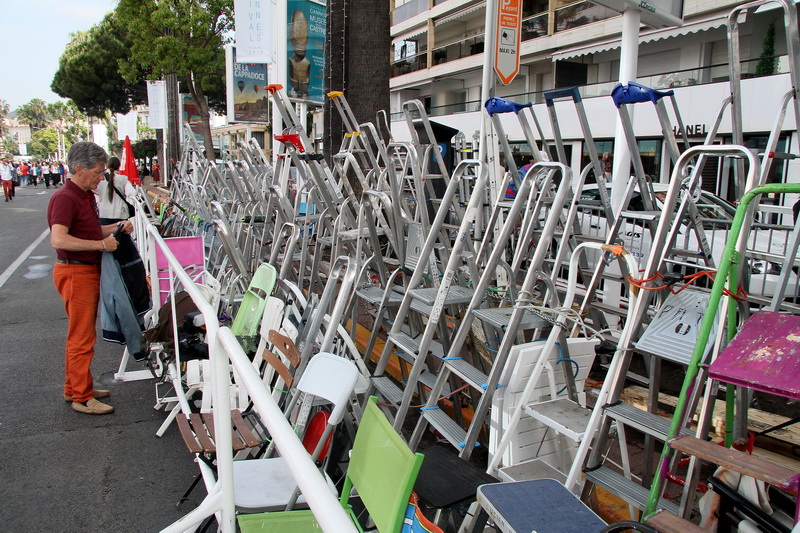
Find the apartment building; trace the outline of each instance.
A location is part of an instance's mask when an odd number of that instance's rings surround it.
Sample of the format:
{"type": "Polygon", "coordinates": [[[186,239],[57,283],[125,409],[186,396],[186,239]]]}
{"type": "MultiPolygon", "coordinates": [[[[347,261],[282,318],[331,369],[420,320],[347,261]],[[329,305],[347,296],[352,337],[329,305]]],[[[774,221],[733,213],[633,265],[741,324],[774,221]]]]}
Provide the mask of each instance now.
{"type": "MultiPolygon", "coordinates": [[[[476,137],[480,126],[482,72],[485,43],[485,1],[468,0],[394,0],[392,8],[392,76],[390,81],[393,129],[398,140],[408,137],[401,104],[415,98],[422,101],[432,120],[459,129],[469,142],[476,137]]],[[[622,24],[621,14],[590,1],[552,0],[523,0],[523,12],[520,74],[508,85],[497,84],[495,95],[521,103],[534,103],[534,110],[547,135],[551,134],[543,101],[543,92],[556,88],[579,86],[599,153],[612,153],[617,112],[609,95],[618,80],[622,24]]],[[[682,26],[667,28],[640,27],[637,80],[631,80],[656,89],[673,89],[692,143],[701,143],[718,116],[724,99],[731,93],[728,78],[728,13],[742,3],[729,0],[684,0],[682,26]]],[[[739,26],[742,85],[742,104],[746,146],[762,149],[774,125],[782,96],[790,89],[783,10],[779,4],[768,4],[751,11],[739,26]]],[[[634,109],[634,126],[647,173],[657,180],[668,180],[670,166],[663,149],[663,139],[653,108],[634,109]]],[[[556,105],[571,164],[578,167],[586,156],[579,125],[570,104],[560,103],[556,105]]],[[[722,161],[706,170],[703,188],[730,198],[730,164],[722,161]]],[[[531,151],[512,116],[504,127],[517,157],[524,162],[531,151]]],[[[794,113],[787,112],[778,151],[798,153],[794,113]]],[[[786,159],[777,159],[770,181],[798,181],[786,159]]],[[[731,123],[729,110],[723,116],[716,142],[730,142],[731,123]]]]}

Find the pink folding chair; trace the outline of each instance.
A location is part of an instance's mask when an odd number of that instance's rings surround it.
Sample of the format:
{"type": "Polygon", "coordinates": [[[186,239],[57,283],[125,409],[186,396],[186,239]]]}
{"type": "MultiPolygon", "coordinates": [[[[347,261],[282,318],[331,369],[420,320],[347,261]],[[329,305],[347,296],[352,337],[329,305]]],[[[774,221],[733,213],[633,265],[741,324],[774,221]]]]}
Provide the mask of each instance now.
{"type": "MultiPolygon", "coordinates": [[[[205,253],[203,240],[202,236],[191,236],[187,237],[176,237],[164,239],[169,249],[193,281],[200,282],[205,271],[205,253]]],[[[160,248],[156,246],[155,248],[157,288],[158,294],[153,296],[154,301],[158,300],[159,307],[164,305],[170,293],[170,279],[169,266],[166,258],[160,248]]]]}

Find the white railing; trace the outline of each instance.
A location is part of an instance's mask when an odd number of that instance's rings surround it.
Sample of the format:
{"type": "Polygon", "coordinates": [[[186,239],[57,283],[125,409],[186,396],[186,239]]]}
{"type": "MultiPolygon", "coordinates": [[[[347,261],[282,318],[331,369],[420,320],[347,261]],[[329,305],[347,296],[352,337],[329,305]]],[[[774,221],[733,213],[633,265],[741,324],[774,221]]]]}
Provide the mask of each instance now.
{"type": "MultiPolygon", "coordinates": [[[[217,466],[216,481],[210,481],[214,475],[210,468],[201,468],[209,493],[199,507],[161,531],[172,533],[192,531],[209,516],[216,515],[220,531],[227,533],[236,531],[235,520],[233,470],[232,433],[221,428],[232,428],[230,405],[230,366],[235,369],[240,380],[239,385],[245,387],[262,421],[285,461],[311,509],[324,531],[348,533],[357,531],[352,522],[304,447],[229,328],[220,328],[216,313],[197,286],[183,269],[153,225],[144,222],[145,232],[141,234],[149,246],[157,246],[168,262],[171,274],[170,279],[176,279],[191,298],[204,318],[212,370],[214,417],[216,432],[217,466]]],[[[180,399],[183,412],[188,414],[189,406],[185,399],[180,399]]]]}

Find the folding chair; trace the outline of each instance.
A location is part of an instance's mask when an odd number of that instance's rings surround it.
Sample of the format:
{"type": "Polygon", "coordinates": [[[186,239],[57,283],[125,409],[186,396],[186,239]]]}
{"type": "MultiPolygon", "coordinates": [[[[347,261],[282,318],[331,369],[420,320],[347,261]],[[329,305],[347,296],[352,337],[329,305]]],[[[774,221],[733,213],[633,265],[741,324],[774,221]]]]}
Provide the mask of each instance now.
{"type": "MultiPolygon", "coordinates": [[[[359,524],[349,504],[351,489],[355,488],[371,519],[379,531],[386,533],[400,533],[413,486],[425,456],[411,451],[377,406],[377,399],[373,397],[367,404],[355,439],[340,501],[351,513],[354,523],[359,524]]],[[[310,510],[239,515],[238,520],[242,533],[262,531],[281,532],[297,532],[322,530],[318,522],[310,510]]]]}
{"type": "MultiPolygon", "coordinates": [[[[295,398],[299,398],[300,393],[304,394],[303,402],[294,401],[286,408],[290,413],[299,404],[299,414],[296,422],[297,432],[303,432],[309,421],[309,413],[316,398],[324,399],[333,404],[333,408],[329,415],[323,432],[318,438],[312,453],[312,459],[319,460],[329,447],[329,438],[344,416],[359,373],[353,362],[335,355],[323,352],[316,355],[312,358],[298,383],[295,398]]],[[[305,503],[303,496],[294,494],[297,485],[291,476],[288,465],[282,457],[268,457],[268,458],[237,461],[233,462],[234,482],[234,495],[236,507],[239,511],[250,512],[282,511],[296,502],[301,504],[305,503]]],[[[329,480],[332,492],[336,493],[333,483],[329,480]]]]}

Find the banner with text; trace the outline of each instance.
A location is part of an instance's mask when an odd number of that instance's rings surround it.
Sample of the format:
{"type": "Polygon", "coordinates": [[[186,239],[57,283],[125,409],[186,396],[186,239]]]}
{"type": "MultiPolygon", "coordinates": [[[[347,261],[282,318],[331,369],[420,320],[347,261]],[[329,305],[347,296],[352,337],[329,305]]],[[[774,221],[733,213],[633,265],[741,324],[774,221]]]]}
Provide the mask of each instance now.
{"type": "Polygon", "coordinates": [[[149,110],[149,127],[153,129],[163,129],[167,128],[166,84],[162,79],[155,81],[147,81],[148,106],[149,110]]]}
{"type": "Polygon", "coordinates": [[[271,0],[234,0],[234,16],[236,39],[236,47],[239,53],[239,61],[250,63],[270,63],[274,62],[273,23],[273,4],[271,0]]]}
{"type": "Polygon", "coordinates": [[[124,141],[126,136],[130,137],[131,142],[136,142],[138,139],[138,113],[132,110],[125,115],[120,114],[116,114],[117,126],[117,140],[124,141]]]}
{"type": "Polygon", "coordinates": [[[235,47],[227,47],[226,51],[227,83],[227,113],[229,122],[258,122],[265,123],[269,121],[268,109],[269,95],[264,89],[268,79],[267,74],[268,68],[265,64],[245,63],[237,63],[237,51],[235,47]]]}
{"type": "Polygon", "coordinates": [[[327,15],[327,8],[324,2],[313,0],[289,0],[287,6],[287,51],[289,55],[287,67],[288,91],[290,98],[310,101],[321,104],[324,99],[325,38],[327,15]]]}

